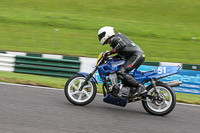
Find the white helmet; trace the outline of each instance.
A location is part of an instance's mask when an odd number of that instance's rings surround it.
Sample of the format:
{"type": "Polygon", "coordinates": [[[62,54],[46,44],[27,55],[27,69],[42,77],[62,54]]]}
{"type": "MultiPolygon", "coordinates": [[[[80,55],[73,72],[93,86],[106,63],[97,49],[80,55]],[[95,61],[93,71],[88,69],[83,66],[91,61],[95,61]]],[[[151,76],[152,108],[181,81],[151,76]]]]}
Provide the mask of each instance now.
{"type": "Polygon", "coordinates": [[[100,30],[99,28],[98,35],[99,41],[101,45],[103,45],[107,43],[107,39],[115,35],[114,28],[109,26],[106,26],[102,27],[100,30]]]}

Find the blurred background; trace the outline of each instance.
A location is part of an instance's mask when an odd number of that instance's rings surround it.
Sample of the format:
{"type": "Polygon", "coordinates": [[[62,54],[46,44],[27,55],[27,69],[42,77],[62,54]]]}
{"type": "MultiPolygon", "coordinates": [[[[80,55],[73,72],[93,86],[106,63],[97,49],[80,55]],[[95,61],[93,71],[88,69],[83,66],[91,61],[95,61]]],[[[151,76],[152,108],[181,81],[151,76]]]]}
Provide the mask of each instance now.
{"type": "Polygon", "coordinates": [[[0,0],[0,51],[18,51],[38,53],[46,53],[67,55],[78,56],[97,57],[100,52],[110,50],[110,46],[101,46],[98,41],[97,32],[102,26],[114,26],[116,32],[121,32],[127,36],[142,48],[146,56],[146,61],[160,61],[200,64],[200,0],[168,0],[166,1],[156,0],[102,0],[98,1],[94,0],[15,0],[0,0]]]}

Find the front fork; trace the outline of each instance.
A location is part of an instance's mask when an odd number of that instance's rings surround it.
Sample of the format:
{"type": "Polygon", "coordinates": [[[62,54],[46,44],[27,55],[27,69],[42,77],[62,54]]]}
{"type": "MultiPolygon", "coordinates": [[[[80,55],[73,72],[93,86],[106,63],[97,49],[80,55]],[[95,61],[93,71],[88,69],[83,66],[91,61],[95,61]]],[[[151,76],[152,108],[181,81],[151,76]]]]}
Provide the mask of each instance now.
{"type": "Polygon", "coordinates": [[[84,86],[88,84],[88,82],[90,79],[91,77],[92,79],[93,74],[96,72],[97,68],[97,66],[93,71],[93,72],[89,74],[86,78],[84,82],[79,89],[79,91],[82,91],[84,86]]]}

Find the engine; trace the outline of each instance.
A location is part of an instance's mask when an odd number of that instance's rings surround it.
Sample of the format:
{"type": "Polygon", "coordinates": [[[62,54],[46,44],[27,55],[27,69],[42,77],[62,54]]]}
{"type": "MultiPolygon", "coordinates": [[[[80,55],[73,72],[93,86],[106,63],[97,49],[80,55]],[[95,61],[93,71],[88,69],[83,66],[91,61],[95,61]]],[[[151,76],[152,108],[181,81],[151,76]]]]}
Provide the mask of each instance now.
{"type": "Polygon", "coordinates": [[[112,95],[118,97],[125,97],[129,96],[130,91],[130,87],[123,86],[123,84],[121,84],[118,80],[117,74],[116,73],[113,73],[109,74],[108,78],[110,82],[109,86],[109,90],[112,95]]]}

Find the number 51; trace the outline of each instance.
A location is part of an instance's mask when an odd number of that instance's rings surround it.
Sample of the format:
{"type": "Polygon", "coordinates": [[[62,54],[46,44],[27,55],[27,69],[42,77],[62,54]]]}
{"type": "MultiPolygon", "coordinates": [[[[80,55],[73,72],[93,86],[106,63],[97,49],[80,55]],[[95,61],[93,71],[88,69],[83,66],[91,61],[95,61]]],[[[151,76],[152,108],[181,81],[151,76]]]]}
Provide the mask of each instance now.
{"type": "Polygon", "coordinates": [[[161,73],[165,74],[166,72],[166,67],[158,67],[158,74],[163,74],[161,73]]]}

